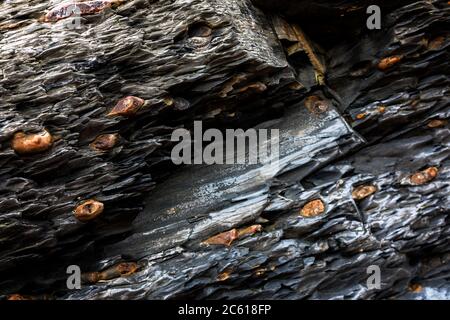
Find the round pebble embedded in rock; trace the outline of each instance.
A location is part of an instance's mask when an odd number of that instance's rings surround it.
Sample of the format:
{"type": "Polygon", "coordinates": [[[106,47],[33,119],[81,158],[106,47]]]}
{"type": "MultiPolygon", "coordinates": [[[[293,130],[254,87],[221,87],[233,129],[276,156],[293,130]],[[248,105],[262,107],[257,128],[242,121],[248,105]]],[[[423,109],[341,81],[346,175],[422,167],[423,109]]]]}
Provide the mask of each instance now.
{"type": "Polygon", "coordinates": [[[324,213],[325,211],[325,206],[324,204],[321,200],[317,199],[309,202],[304,205],[300,212],[301,216],[309,218],[318,216],[324,213]]]}
{"type": "Polygon", "coordinates": [[[373,194],[377,191],[377,188],[375,186],[371,185],[363,185],[355,188],[352,192],[352,198],[355,200],[362,200],[368,197],[373,194]]]}
{"type": "Polygon", "coordinates": [[[94,219],[97,217],[103,212],[104,208],[104,204],[98,201],[94,200],[87,200],[81,204],[76,208],[74,212],[75,216],[78,220],[82,222],[86,222],[94,219]]]}
{"type": "Polygon", "coordinates": [[[17,153],[22,155],[39,153],[48,150],[52,145],[53,140],[51,134],[46,130],[38,133],[26,134],[22,132],[19,132],[14,135],[12,142],[12,149],[17,153]]]}

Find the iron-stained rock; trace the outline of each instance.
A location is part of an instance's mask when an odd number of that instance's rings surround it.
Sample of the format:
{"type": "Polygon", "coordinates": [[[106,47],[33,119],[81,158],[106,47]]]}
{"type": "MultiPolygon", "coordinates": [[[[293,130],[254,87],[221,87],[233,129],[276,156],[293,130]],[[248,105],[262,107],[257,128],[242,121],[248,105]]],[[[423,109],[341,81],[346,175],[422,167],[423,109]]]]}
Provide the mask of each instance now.
{"type": "Polygon", "coordinates": [[[300,212],[300,215],[307,218],[315,217],[320,215],[324,213],[325,211],[325,206],[322,200],[318,199],[309,202],[304,205],[300,212]]]}
{"type": "Polygon", "coordinates": [[[82,203],[78,206],[76,208],[74,211],[75,216],[78,220],[82,222],[86,222],[92,220],[96,218],[103,212],[104,208],[104,204],[98,201],[94,200],[87,200],[82,203]]]}
{"type": "Polygon", "coordinates": [[[377,188],[375,186],[371,185],[362,185],[353,189],[352,194],[353,199],[356,200],[362,200],[373,194],[377,191],[377,188]]]}
{"type": "Polygon", "coordinates": [[[12,140],[12,149],[19,154],[24,155],[29,154],[33,154],[43,152],[49,149],[52,145],[53,139],[51,135],[46,129],[41,132],[37,133],[31,133],[27,134],[22,132],[19,132],[15,134],[12,140]]]}
{"type": "Polygon", "coordinates": [[[242,0],[81,1],[71,6],[57,1],[17,0],[0,2],[0,220],[0,299],[46,299],[44,292],[57,293],[56,299],[419,299],[448,296],[449,288],[449,158],[448,37],[449,7],[443,1],[379,1],[382,13],[382,31],[366,29],[367,7],[372,1],[242,0]],[[279,129],[279,155],[272,161],[249,165],[173,165],[171,133],[178,128],[192,129],[194,120],[203,120],[204,128],[248,128],[279,129]],[[81,266],[83,287],[74,291],[65,288],[68,265],[81,266]],[[379,265],[383,279],[380,291],[367,288],[368,266],[379,265]],[[74,18],[73,8],[81,10],[80,26],[65,25],[74,18]]]}

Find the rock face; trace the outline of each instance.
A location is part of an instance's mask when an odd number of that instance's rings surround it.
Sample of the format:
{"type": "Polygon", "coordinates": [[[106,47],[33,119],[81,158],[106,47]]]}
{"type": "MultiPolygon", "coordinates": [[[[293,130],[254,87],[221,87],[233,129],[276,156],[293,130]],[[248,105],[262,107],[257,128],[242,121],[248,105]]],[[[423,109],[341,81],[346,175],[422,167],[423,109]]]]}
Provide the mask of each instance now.
{"type": "Polygon", "coordinates": [[[378,1],[383,15],[381,31],[366,29],[368,1],[340,1],[190,0],[78,1],[70,4],[57,1],[18,0],[0,2],[0,293],[4,298],[97,299],[241,298],[300,299],[450,298],[449,268],[450,248],[449,69],[449,35],[450,5],[441,1],[378,1]],[[172,149],[171,133],[177,128],[192,129],[198,119],[205,128],[257,128],[279,129],[279,160],[255,165],[174,165],[169,157],[172,149]],[[66,284],[68,265],[81,266],[83,283],[81,290],[68,290],[66,284]],[[381,288],[367,288],[369,267],[380,267],[381,288]]]}

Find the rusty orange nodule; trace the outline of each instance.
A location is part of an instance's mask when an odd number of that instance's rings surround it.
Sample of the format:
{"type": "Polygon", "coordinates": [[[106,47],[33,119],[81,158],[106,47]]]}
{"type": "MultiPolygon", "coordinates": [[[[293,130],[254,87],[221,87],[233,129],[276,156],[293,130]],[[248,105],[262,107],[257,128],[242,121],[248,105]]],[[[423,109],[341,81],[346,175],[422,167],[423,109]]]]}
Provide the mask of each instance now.
{"type": "Polygon", "coordinates": [[[305,101],[305,105],[306,107],[311,113],[316,114],[320,114],[326,112],[329,108],[329,103],[326,101],[317,96],[309,96],[305,101]]]}
{"type": "Polygon", "coordinates": [[[409,290],[410,291],[414,293],[420,293],[423,289],[423,288],[420,284],[414,283],[415,284],[410,284],[408,288],[409,290]]]}
{"type": "Polygon", "coordinates": [[[230,278],[231,273],[232,275],[232,270],[230,269],[226,269],[226,270],[222,272],[219,274],[218,275],[216,279],[217,281],[221,282],[225,281],[230,278]]]}
{"type": "Polygon", "coordinates": [[[356,117],[357,120],[361,120],[365,118],[367,115],[366,113],[359,113],[361,114],[357,114],[356,117]]]}
{"type": "Polygon", "coordinates": [[[427,127],[432,129],[436,128],[440,128],[445,126],[449,123],[448,122],[447,120],[435,119],[428,122],[427,127]]]}
{"type": "Polygon", "coordinates": [[[261,82],[257,82],[248,85],[240,89],[239,90],[240,93],[250,91],[248,90],[253,91],[259,93],[261,93],[267,90],[267,86],[263,83],[261,82]]]}
{"type": "Polygon", "coordinates": [[[39,153],[48,150],[52,145],[53,139],[50,133],[46,130],[39,133],[27,134],[20,132],[15,134],[12,140],[12,149],[17,153],[22,155],[39,153]]]}
{"type": "Polygon", "coordinates": [[[100,279],[100,274],[97,272],[88,272],[90,273],[85,273],[81,275],[81,279],[83,283],[92,284],[97,283],[100,279]]]}
{"type": "Polygon", "coordinates": [[[416,173],[410,176],[409,180],[412,185],[422,185],[427,183],[430,182],[436,178],[439,172],[438,168],[434,167],[431,167],[416,173]]]}
{"type": "Polygon", "coordinates": [[[96,283],[100,281],[106,281],[122,277],[125,277],[134,274],[139,268],[138,264],[134,262],[122,262],[118,264],[110,267],[100,272],[91,272],[82,274],[82,279],[83,283],[87,283],[92,284],[96,283]]]}
{"type": "Polygon", "coordinates": [[[134,273],[138,270],[138,266],[137,263],[133,262],[121,262],[123,263],[119,263],[116,267],[116,269],[120,274],[122,276],[126,276],[130,275],[134,273]]]}
{"type": "Polygon", "coordinates": [[[377,188],[375,186],[371,185],[363,185],[355,188],[352,192],[352,198],[355,200],[362,200],[377,192],[377,188]]]}
{"type": "Polygon", "coordinates": [[[257,233],[262,231],[262,225],[256,224],[258,225],[254,225],[244,228],[238,230],[238,238],[239,238],[257,233]]]}
{"type": "Polygon", "coordinates": [[[97,137],[90,145],[91,148],[98,151],[107,151],[113,148],[117,143],[119,139],[118,134],[102,134],[97,137]]]}
{"type": "Polygon", "coordinates": [[[318,199],[309,202],[304,205],[300,212],[300,215],[307,218],[319,216],[325,212],[325,206],[322,200],[318,199]]]}
{"type": "Polygon", "coordinates": [[[232,242],[238,238],[238,233],[237,229],[234,229],[227,231],[214,236],[204,241],[204,244],[211,245],[221,245],[230,246],[232,242]]]}
{"type": "Polygon", "coordinates": [[[142,99],[134,96],[128,96],[118,101],[114,108],[112,109],[108,115],[109,116],[124,116],[126,117],[135,115],[144,104],[145,100],[142,99]]]}
{"type": "Polygon", "coordinates": [[[232,229],[228,231],[218,234],[204,241],[203,244],[212,245],[221,245],[230,246],[233,242],[233,241],[241,238],[247,236],[252,235],[262,230],[262,225],[251,225],[253,226],[246,227],[239,229],[232,229]]]}
{"type": "Polygon", "coordinates": [[[378,64],[378,69],[382,70],[383,71],[388,69],[392,67],[403,59],[403,57],[399,55],[394,55],[396,56],[392,56],[381,59],[379,63],[378,64]]]}
{"type": "Polygon", "coordinates": [[[105,270],[99,273],[99,276],[100,280],[109,280],[121,277],[125,277],[134,274],[139,268],[137,263],[133,262],[122,262],[105,270]]]}
{"type": "Polygon", "coordinates": [[[98,201],[94,200],[88,200],[77,206],[74,212],[75,216],[78,220],[82,222],[86,222],[94,219],[100,215],[103,212],[104,208],[104,204],[98,201]]]}
{"type": "Polygon", "coordinates": [[[446,38],[443,36],[439,36],[435,38],[428,43],[428,49],[432,50],[436,50],[440,49],[445,42],[446,38]]]}

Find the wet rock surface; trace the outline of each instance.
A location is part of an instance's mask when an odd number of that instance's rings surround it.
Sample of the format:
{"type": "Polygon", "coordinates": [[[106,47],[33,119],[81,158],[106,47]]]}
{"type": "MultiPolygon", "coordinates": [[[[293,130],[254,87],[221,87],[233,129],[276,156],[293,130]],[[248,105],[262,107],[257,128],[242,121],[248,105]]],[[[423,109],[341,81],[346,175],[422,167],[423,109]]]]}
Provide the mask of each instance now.
{"type": "Polygon", "coordinates": [[[227,299],[231,298],[296,299],[418,299],[449,298],[450,185],[449,88],[449,38],[450,6],[444,1],[379,1],[383,15],[382,30],[366,30],[366,1],[289,1],[239,0],[80,1],[81,28],[66,28],[74,17],[59,1],[0,1],[0,293],[4,299],[227,299]],[[176,167],[170,160],[172,130],[182,127],[192,129],[194,120],[202,120],[205,128],[263,128],[280,130],[280,160],[256,165],[197,165],[176,167]],[[66,267],[78,264],[84,272],[81,290],[66,289],[66,267]],[[367,288],[368,266],[380,266],[382,281],[380,289],[367,288]],[[353,31],[342,32],[349,23],[353,31]]]}

